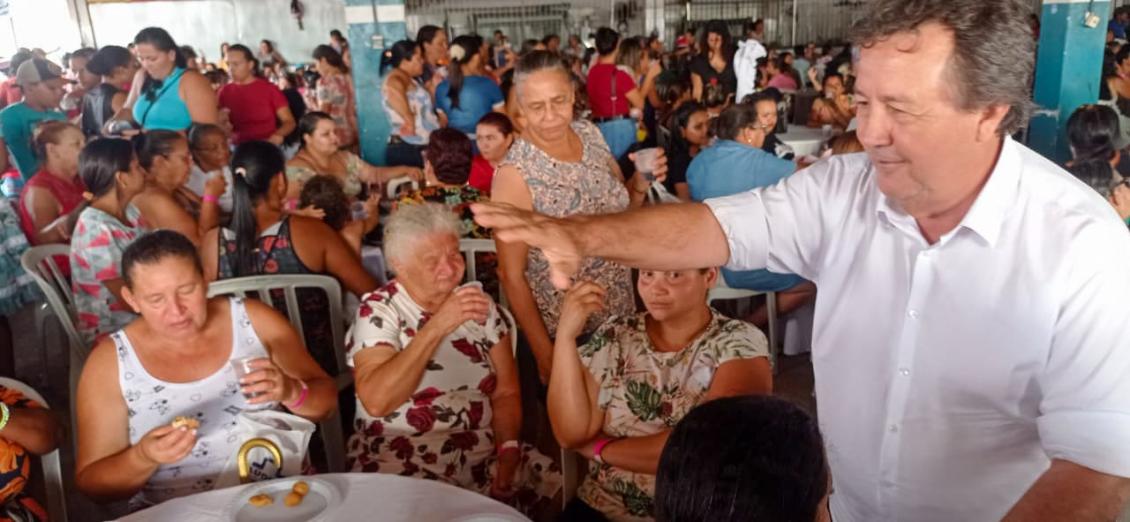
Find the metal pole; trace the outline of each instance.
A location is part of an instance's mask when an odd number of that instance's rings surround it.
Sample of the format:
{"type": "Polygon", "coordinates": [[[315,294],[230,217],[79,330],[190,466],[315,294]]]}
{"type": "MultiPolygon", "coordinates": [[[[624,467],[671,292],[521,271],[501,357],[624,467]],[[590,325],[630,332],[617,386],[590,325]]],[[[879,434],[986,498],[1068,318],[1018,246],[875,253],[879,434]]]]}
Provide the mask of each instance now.
{"type": "Polygon", "coordinates": [[[798,46],[797,39],[798,10],[798,0],[793,0],[792,27],[792,33],[791,44],[794,48],[797,44],[798,46]]]}

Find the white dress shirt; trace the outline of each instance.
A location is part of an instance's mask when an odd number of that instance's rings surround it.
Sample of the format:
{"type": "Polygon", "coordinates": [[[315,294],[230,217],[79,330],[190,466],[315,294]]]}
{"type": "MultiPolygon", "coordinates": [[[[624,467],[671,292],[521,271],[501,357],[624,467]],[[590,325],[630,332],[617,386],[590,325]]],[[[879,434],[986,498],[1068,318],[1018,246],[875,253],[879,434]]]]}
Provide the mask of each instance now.
{"type": "Polygon", "coordinates": [[[835,522],[894,520],[921,521],[990,521],[1003,517],[1056,458],[1110,474],[1130,477],[1130,235],[1107,201],[1055,165],[1007,138],[996,167],[961,224],[931,246],[923,238],[914,219],[880,193],[867,155],[834,156],[767,188],[707,201],[729,239],[731,270],[758,269],[797,274],[818,284],[812,354],[819,416],[835,485],[831,506],[835,522]]]}

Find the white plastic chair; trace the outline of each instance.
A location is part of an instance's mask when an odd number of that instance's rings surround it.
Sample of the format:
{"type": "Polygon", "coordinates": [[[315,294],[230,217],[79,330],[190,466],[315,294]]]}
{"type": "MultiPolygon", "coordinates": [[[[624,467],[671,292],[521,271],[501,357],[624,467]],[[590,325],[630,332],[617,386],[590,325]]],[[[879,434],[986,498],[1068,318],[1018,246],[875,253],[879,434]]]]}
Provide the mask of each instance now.
{"type": "Polygon", "coordinates": [[[389,200],[395,200],[399,193],[400,188],[406,184],[410,184],[413,190],[418,190],[420,185],[418,181],[406,176],[402,176],[388,181],[386,185],[386,195],[389,200]]]}
{"type": "Polygon", "coordinates": [[[762,295],[766,296],[768,319],[768,330],[767,334],[769,345],[770,359],[775,373],[777,366],[776,362],[778,346],[777,303],[777,297],[776,292],[764,292],[742,289],[729,288],[720,272],[716,286],[709,291],[708,298],[708,303],[713,306],[716,301],[746,299],[762,295]]]}
{"type": "MultiPolygon", "coordinates": [[[[272,291],[282,290],[285,298],[286,314],[301,339],[305,339],[301,312],[297,297],[297,289],[315,289],[325,292],[328,299],[333,343],[337,367],[334,377],[339,392],[345,389],[352,381],[352,373],[345,362],[344,337],[345,319],[343,314],[342,295],[338,281],[330,276],[311,274],[285,274],[252,276],[215,281],[210,284],[208,290],[209,297],[221,295],[252,296],[273,307],[272,291]]],[[[328,467],[331,473],[346,471],[344,440],[339,411],[335,410],[331,417],[319,423],[328,467]]]]}
{"type": "Polygon", "coordinates": [[[465,274],[465,282],[475,281],[477,276],[476,265],[476,254],[487,252],[493,253],[497,251],[496,246],[494,241],[489,239],[460,239],[459,243],[460,251],[464,257],[466,267],[465,274]]]}
{"type": "MultiPolygon", "coordinates": [[[[62,474],[60,451],[57,447],[54,451],[39,457],[43,473],[47,498],[47,509],[50,521],[67,521],[66,494],[62,474]]],[[[27,398],[37,403],[45,409],[50,409],[48,404],[40,393],[24,383],[7,377],[0,377],[0,386],[20,392],[27,398]]]]}

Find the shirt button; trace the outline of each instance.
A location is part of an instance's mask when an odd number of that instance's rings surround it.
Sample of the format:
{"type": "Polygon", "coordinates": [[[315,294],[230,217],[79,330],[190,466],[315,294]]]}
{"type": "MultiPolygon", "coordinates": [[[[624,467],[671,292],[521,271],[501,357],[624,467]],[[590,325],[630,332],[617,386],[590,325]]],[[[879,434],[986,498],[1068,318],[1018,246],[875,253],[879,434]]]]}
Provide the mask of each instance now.
{"type": "Polygon", "coordinates": [[[897,433],[899,429],[897,425],[891,424],[888,429],[892,433],[897,433]]]}
{"type": "Polygon", "coordinates": [[[910,374],[910,370],[907,368],[901,368],[899,371],[900,374],[904,376],[909,376],[910,374]]]}
{"type": "Polygon", "coordinates": [[[908,316],[912,319],[917,319],[919,315],[918,311],[916,310],[909,310],[908,312],[908,316]]]}

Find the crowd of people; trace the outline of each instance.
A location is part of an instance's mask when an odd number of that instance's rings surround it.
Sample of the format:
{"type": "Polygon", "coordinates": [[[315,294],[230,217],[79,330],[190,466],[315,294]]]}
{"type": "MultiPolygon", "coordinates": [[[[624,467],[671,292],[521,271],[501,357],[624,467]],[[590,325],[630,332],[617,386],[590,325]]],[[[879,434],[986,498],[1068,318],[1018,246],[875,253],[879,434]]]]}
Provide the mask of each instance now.
{"type": "MultiPolygon", "coordinates": [[[[18,262],[29,246],[70,245],[61,267],[71,283],[75,325],[90,351],[74,398],[77,488],[99,502],[127,501],[132,511],[212,488],[240,443],[237,420],[249,411],[274,410],[317,422],[348,411],[347,469],[438,480],[506,502],[536,520],[853,520],[1110,519],[1130,493],[1125,374],[1130,362],[1117,343],[1128,332],[1112,309],[1130,280],[1109,254],[1130,251],[1130,163],[1126,162],[1130,10],[1119,9],[1111,25],[1101,101],[1075,110],[1066,126],[1074,158],[1064,166],[1108,203],[1011,138],[1027,120],[1035,43],[1028,14],[1017,0],[875,1],[849,41],[781,47],[766,41],[764,21],[749,19],[735,37],[724,20],[689,27],[672,44],[603,27],[588,35],[549,35],[512,50],[506,35],[451,34],[432,24],[383,50],[380,79],[354,77],[348,40],[337,30],[301,64],[289,63],[270,42],[224,44],[215,63],[155,26],[138,31],[130,46],[75,50],[62,68],[34,51],[16,53],[1,91],[1,269],[12,283],[0,296],[0,312],[11,314],[42,300],[18,262]],[[707,304],[710,290],[720,284],[772,294],[782,315],[817,300],[813,356],[820,419],[775,396],[766,303],[745,317],[728,317],[707,304]],[[335,346],[325,294],[300,290],[301,331],[269,301],[208,296],[209,282],[276,273],[333,276],[355,304],[344,346],[335,346]],[[356,90],[378,92],[390,129],[383,166],[362,157],[356,90]],[[590,461],[575,497],[563,506],[561,447],[590,461]],[[784,137],[791,125],[820,129],[825,139],[818,154],[798,154],[784,137]],[[494,240],[497,250],[468,275],[460,240],[494,240]],[[382,250],[389,274],[362,261],[370,248],[382,250]],[[353,386],[339,394],[335,376],[352,372],[353,386]],[[172,427],[180,416],[195,419],[198,427],[172,427]],[[228,363],[247,360],[246,375],[228,363]]],[[[42,508],[24,492],[26,451],[44,453],[59,445],[59,422],[14,391],[0,386],[0,452],[13,455],[0,470],[1,509],[21,520],[44,520],[42,508]]]]}

